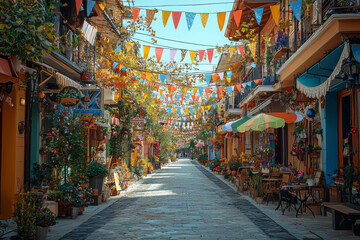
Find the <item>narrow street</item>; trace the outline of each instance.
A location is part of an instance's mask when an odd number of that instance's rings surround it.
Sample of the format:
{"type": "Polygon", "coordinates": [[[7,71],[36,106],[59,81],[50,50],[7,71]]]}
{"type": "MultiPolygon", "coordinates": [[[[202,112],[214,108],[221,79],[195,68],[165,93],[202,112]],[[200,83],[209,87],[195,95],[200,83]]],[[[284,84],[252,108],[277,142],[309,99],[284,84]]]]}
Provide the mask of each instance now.
{"type": "Polygon", "coordinates": [[[125,239],[129,238],[168,239],[295,239],[291,234],[272,220],[251,203],[228,186],[196,163],[188,159],[182,159],[164,168],[159,172],[145,179],[134,191],[91,218],[69,233],[61,239],[125,239]]]}

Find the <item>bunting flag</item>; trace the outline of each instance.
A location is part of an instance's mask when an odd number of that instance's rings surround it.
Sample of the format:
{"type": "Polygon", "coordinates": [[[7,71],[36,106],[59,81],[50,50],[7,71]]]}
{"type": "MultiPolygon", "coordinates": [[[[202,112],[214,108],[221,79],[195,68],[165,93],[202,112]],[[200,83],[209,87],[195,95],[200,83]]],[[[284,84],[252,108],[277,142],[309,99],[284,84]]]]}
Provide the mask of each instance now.
{"type": "Polygon", "coordinates": [[[231,12],[233,13],[233,17],[235,22],[237,26],[238,27],[239,27],[242,14],[242,10],[238,10],[231,12]]]}
{"type": "Polygon", "coordinates": [[[221,95],[223,91],[223,87],[218,87],[218,89],[220,93],[221,95]]]}
{"type": "Polygon", "coordinates": [[[177,86],[175,85],[173,85],[172,88],[174,92],[177,90],[177,86]]]}
{"type": "Polygon", "coordinates": [[[228,78],[230,78],[231,80],[232,75],[232,71],[227,71],[226,73],[228,78]]]}
{"type": "Polygon", "coordinates": [[[172,12],[172,16],[175,29],[176,30],[178,26],[181,16],[182,12],[172,12]]]}
{"type": "Polygon", "coordinates": [[[220,72],[219,74],[218,72],[218,75],[220,79],[221,80],[222,80],[224,76],[224,72],[220,72]]]}
{"type": "Polygon", "coordinates": [[[199,95],[202,96],[203,92],[204,89],[202,88],[198,88],[199,92],[199,95]]]}
{"type": "Polygon", "coordinates": [[[179,108],[177,108],[178,114],[179,116],[181,113],[181,109],[179,108]]]}
{"type": "Polygon", "coordinates": [[[177,49],[170,49],[170,61],[173,62],[174,60],[175,54],[176,56],[177,49]]]}
{"type": "Polygon", "coordinates": [[[229,47],[228,50],[229,50],[230,58],[231,58],[236,50],[236,48],[234,47],[229,47]]]}
{"type": "Polygon", "coordinates": [[[205,50],[200,50],[198,51],[199,55],[199,59],[201,63],[204,57],[205,51],[205,50]]]}
{"type": "Polygon", "coordinates": [[[76,12],[78,16],[82,3],[82,0],[77,0],[75,1],[76,5],[76,12]]]}
{"type": "Polygon", "coordinates": [[[194,63],[194,59],[196,54],[196,51],[191,51],[190,49],[189,53],[191,61],[191,63],[194,63]]]}
{"type": "Polygon", "coordinates": [[[208,85],[210,85],[211,78],[212,74],[205,74],[205,78],[208,85]]]}
{"type": "Polygon", "coordinates": [[[113,62],[113,66],[111,66],[115,69],[118,64],[118,62],[113,62]]]}
{"type": "Polygon", "coordinates": [[[239,52],[241,55],[242,57],[244,50],[244,45],[238,45],[238,48],[239,52]]]}
{"type": "Polygon", "coordinates": [[[166,75],[164,74],[159,74],[159,78],[160,78],[162,84],[166,83],[165,82],[166,75]]]}
{"type": "Polygon", "coordinates": [[[121,45],[118,45],[116,48],[116,53],[118,53],[121,49],[121,45]]]}
{"type": "Polygon", "coordinates": [[[236,86],[238,90],[239,93],[241,90],[242,85],[239,83],[240,84],[236,84],[236,86]]]}
{"type": "Polygon", "coordinates": [[[199,88],[194,87],[196,88],[193,88],[193,94],[195,95],[198,89],[199,88]]]}
{"type": "Polygon", "coordinates": [[[166,27],[169,17],[171,13],[170,11],[162,11],[162,19],[164,27],[166,27]]]}
{"type": "Polygon", "coordinates": [[[101,11],[105,11],[104,10],[106,6],[106,2],[97,2],[98,6],[100,7],[101,11]]]}
{"type": "Polygon", "coordinates": [[[87,3],[87,17],[89,17],[95,4],[96,4],[96,1],[90,0],[88,0],[87,3]]]}
{"type": "Polygon", "coordinates": [[[250,65],[252,68],[256,68],[256,64],[252,63],[254,64],[250,64],[250,65]]]}
{"type": "Polygon", "coordinates": [[[264,8],[255,8],[257,9],[253,9],[254,13],[255,13],[255,17],[258,24],[259,26],[260,24],[262,19],[263,13],[264,8]]]}
{"type": "Polygon", "coordinates": [[[183,101],[184,97],[184,95],[181,95],[181,103],[183,101]]]}
{"type": "Polygon", "coordinates": [[[177,102],[180,102],[181,98],[181,97],[178,93],[177,98],[177,102]]]}
{"type": "Polygon", "coordinates": [[[146,75],[146,79],[150,81],[152,74],[151,72],[146,72],[145,75],[146,75]]]}
{"type": "Polygon", "coordinates": [[[233,86],[230,86],[226,88],[228,92],[229,96],[231,96],[231,91],[232,93],[233,86]]]}
{"type": "Polygon", "coordinates": [[[161,89],[160,90],[160,96],[164,95],[163,94],[163,91],[165,90],[161,89]]]}
{"type": "Polygon", "coordinates": [[[185,108],[186,114],[189,115],[189,108],[185,108]]]}
{"type": "Polygon", "coordinates": [[[207,13],[200,13],[200,16],[203,27],[205,28],[208,20],[209,14],[207,13]]]}
{"type": "Polygon", "coordinates": [[[149,52],[151,47],[149,46],[147,46],[143,45],[144,59],[147,60],[149,52]]]}
{"type": "Polygon", "coordinates": [[[168,92],[171,93],[172,89],[172,85],[168,85],[168,92]]]}
{"type": "Polygon", "coordinates": [[[196,13],[185,12],[186,19],[188,28],[189,32],[193,24],[196,14],[196,13]]]}
{"type": "Polygon", "coordinates": [[[181,63],[183,61],[185,57],[188,50],[181,50],[181,63]]]}
{"type": "Polygon", "coordinates": [[[168,107],[168,114],[171,115],[172,108],[170,107],[168,107]]]}
{"type": "Polygon", "coordinates": [[[156,83],[156,91],[159,92],[160,83],[156,83]]]}
{"type": "Polygon", "coordinates": [[[207,49],[207,54],[210,65],[212,60],[213,54],[214,49],[207,49]]]}
{"type": "Polygon", "coordinates": [[[154,18],[154,15],[156,10],[152,10],[148,9],[146,11],[146,16],[145,18],[148,26],[149,28],[154,18]]]}
{"type": "Polygon", "coordinates": [[[164,49],[162,48],[155,48],[155,52],[158,64],[160,62],[162,54],[164,49]]]}
{"type": "Polygon", "coordinates": [[[280,4],[278,4],[276,5],[270,6],[270,9],[274,20],[276,25],[280,24],[279,23],[280,13],[280,4]]]}
{"type": "Polygon", "coordinates": [[[193,109],[194,108],[189,108],[189,111],[192,116],[194,114],[193,109]]]}
{"type": "Polygon", "coordinates": [[[251,42],[253,43],[249,43],[248,45],[251,52],[254,58],[255,56],[256,58],[256,42],[251,42]]]}
{"type": "Polygon", "coordinates": [[[217,15],[217,19],[220,32],[222,31],[225,21],[226,16],[226,12],[218,12],[217,15]]]}
{"type": "Polygon", "coordinates": [[[260,81],[260,79],[257,79],[253,81],[255,82],[253,83],[258,84],[260,81]]]}
{"type": "Polygon", "coordinates": [[[298,21],[300,21],[301,13],[302,4],[302,0],[295,0],[297,1],[293,1],[288,3],[290,6],[293,12],[295,17],[296,17],[298,21]]]}
{"type": "Polygon", "coordinates": [[[136,21],[139,15],[140,11],[140,9],[138,8],[132,8],[133,22],[137,22],[136,21]]]}
{"type": "Polygon", "coordinates": [[[174,113],[175,115],[176,108],[172,108],[173,115],[174,113]]]}
{"type": "Polygon", "coordinates": [[[143,94],[145,100],[147,96],[147,93],[145,92],[143,94]]]}
{"type": "Polygon", "coordinates": [[[195,96],[195,95],[190,96],[192,97],[193,101],[194,103],[196,99],[195,96]]]}

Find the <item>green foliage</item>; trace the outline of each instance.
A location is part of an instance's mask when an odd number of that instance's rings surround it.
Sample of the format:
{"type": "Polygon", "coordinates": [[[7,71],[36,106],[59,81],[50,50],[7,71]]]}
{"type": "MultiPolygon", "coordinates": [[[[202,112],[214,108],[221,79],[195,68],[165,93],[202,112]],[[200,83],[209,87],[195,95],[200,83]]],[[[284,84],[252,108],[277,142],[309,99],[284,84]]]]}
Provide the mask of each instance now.
{"type": "Polygon", "coordinates": [[[250,180],[250,186],[254,189],[256,190],[256,196],[258,197],[262,197],[263,195],[263,186],[262,175],[260,174],[255,174],[257,175],[253,175],[250,180]]]}
{"type": "Polygon", "coordinates": [[[88,166],[86,170],[87,176],[92,177],[104,177],[108,175],[108,171],[106,167],[102,164],[99,163],[95,161],[91,161],[88,165],[88,166]]]}
{"type": "Polygon", "coordinates": [[[240,165],[241,165],[239,161],[232,161],[234,162],[230,162],[229,165],[231,171],[237,171],[239,169],[240,165]]]}
{"type": "Polygon", "coordinates": [[[50,209],[46,208],[42,208],[39,210],[39,214],[36,219],[36,226],[47,227],[52,226],[56,224],[56,217],[55,215],[50,209]]]}
{"type": "Polygon", "coordinates": [[[37,164],[39,163],[34,163],[33,166],[33,172],[32,185],[38,187],[45,185],[50,186],[52,182],[53,178],[52,177],[52,170],[53,170],[52,166],[47,163],[37,164]]]}
{"type": "Polygon", "coordinates": [[[10,0],[0,1],[0,52],[4,55],[9,56],[14,55],[22,61],[29,59],[37,62],[45,52],[41,44],[46,40],[47,44],[49,45],[48,52],[56,48],[59,41],[59,37],[55,32],[52,18],[54,6],[54,4],[59,1],[44,1],[22,0],[17,0],[15,1],[10,0]]]}

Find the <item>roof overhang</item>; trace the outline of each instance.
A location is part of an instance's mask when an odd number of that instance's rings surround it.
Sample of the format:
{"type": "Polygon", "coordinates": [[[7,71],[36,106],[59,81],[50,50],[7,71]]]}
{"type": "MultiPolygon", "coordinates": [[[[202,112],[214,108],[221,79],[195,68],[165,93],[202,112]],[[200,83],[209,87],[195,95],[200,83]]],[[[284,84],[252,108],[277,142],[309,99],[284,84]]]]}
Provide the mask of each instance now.
{"type": "Polygon", "coordinates": [[[273,92],[275,91],[274,86],[270,85],[259,85],[244,99],[239,103],[240,108],[245,106],[247,104],[251,102],[259,93],[264,92],[273,92]]]}
{"type": "Polygon", "coordinates": [[[296,77],[303,73],[321,59],[329,52],[334,49],[342,43],[346,34],[360,34],[360,14],[334,14],[287,60],[276,73],[280,76],[280,81],[275,86],[275,90],[277,90],[293,86],[296,77]]]}

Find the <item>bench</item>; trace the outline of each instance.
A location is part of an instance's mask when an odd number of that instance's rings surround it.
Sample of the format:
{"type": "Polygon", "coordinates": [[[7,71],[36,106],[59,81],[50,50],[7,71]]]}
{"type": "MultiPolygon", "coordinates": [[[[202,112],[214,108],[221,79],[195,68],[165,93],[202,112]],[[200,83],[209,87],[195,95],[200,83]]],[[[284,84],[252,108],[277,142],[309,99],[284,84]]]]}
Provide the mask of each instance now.
{"type": "Polygon", "coordinates": [[[360,219],[360,211],[349,207],[344,204],[340,203],[323,202],[322,206],[323,210],[323,215],[326,216],[328,210],[332,215],[332,228],[335,230],[350,230],[352,229],[354,224],[357,219],[360,219]]]}

